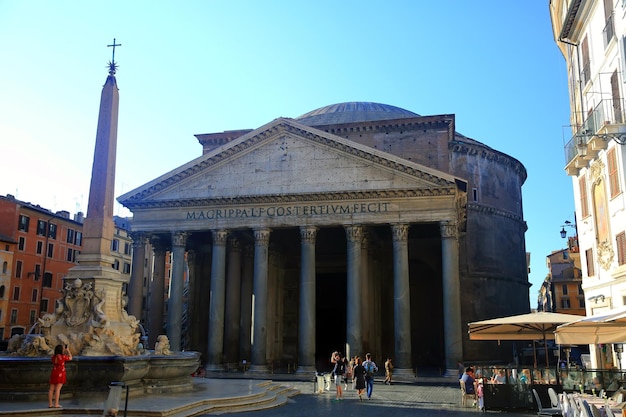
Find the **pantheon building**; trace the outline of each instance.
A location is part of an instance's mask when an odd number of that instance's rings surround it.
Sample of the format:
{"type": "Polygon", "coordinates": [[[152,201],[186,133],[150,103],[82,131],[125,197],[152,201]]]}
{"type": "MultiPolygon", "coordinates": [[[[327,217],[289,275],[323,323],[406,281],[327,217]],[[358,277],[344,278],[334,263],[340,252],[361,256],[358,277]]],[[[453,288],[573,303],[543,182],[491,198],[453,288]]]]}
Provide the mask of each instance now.
{"type": "MultiPolygon", "coordinates": [[[[457,132],[453,114],[422,116],[399,107],[369,102],[349,102],[322,107],[295,118],[278,118],[258,128],[196,135],[202,147],[202,155],[117,199],[133,213],[132,227],[136,242],[151,242],[155,258],[154,277],[147,303],[149,330],[153,334],[164,325],[173,349],[200,350],[206,370],[221,370],[234,363],[248,363],[250,372],[267,372],[272,364],[293,364],[299,373],[327,367],[330,351],[339,350],[350,356],[371,352],[379,363],[392,356],[398,374],[411,375],[417,368],[456,370],[458,360],[494,359],[502,352],[467,339],[467,322],[529,311],[528,283],[522,193],[527,171],[518,160],[457,132]],[[168,291],[164,284],[165,252],[173,257],[168,291]]],[[[129,289],[129,312],[139,304],[144,264],[135,261],[129,289]]]]}

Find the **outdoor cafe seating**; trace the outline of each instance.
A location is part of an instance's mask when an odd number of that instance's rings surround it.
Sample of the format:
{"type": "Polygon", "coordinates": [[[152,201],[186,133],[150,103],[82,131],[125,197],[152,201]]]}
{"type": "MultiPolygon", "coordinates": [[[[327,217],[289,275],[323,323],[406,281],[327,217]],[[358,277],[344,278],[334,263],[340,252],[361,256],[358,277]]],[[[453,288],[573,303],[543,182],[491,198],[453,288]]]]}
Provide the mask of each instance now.
{"type": "MultiPolygon", "coordinates": [[[[482,378],[483,382],[484,404],[485,410],[494,410],[505,411],[519,409],[539,411],[537,401],[541,401],[542,408],[557,408],[568,409],[569,403],[563,404],[566,399],[574,402],[579,410],[579,404],[586,402],[590,410],[592,405],[600,411],[600,415],[609,415],[604,410],[608,408],[615,415],[622,416],[622,409],[626,408],[626,398],[625,373],[613,370],[568,369],[523,367],[497,366],[475,366],[475,379],[482,378]],[[549,389],[554,390],[560,402],[556,405],[550,397],[549,389]],[[537,400],[533,390],[540,399],[537,400]]],[[[585,417],[584,413],[572,414],[573,415],[585,417]]]]}

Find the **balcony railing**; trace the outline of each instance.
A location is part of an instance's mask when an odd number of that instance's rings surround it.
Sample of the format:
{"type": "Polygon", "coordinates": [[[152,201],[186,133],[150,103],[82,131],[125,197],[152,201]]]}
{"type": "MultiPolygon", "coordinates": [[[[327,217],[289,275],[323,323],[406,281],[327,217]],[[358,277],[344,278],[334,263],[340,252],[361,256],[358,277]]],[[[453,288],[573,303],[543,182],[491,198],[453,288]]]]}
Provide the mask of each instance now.
{"type": "Polygon", "coordinates": [[[577,144],[587,144],[592,139],[593,135],[597,133],[604,127],[608,125],[622,124],[625,119],[624,114],[624,99],[612,100],[603,100],[596,106],[573,136],[565,145],[564,149],[565,151],[566,165],[569,165],[577,156],[577,144]]]}

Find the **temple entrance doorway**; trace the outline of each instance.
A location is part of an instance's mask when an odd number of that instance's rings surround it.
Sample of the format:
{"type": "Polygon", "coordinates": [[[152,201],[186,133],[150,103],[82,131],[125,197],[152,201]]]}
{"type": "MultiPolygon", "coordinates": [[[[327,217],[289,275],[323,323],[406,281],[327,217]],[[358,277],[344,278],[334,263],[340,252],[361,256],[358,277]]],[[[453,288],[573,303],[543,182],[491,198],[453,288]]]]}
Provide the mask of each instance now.
{"type": "Polygon", "coordinates": [[[333,370],[330,363],[330,356],[333,351],[338,350],[345,356],[346,330],[346,277],[345,273],[328,273],[324,274],[317,274],[316,281],[316,298],[317,302],[316,309],[316,367],[319,372],[329,372],[333,370]]]}

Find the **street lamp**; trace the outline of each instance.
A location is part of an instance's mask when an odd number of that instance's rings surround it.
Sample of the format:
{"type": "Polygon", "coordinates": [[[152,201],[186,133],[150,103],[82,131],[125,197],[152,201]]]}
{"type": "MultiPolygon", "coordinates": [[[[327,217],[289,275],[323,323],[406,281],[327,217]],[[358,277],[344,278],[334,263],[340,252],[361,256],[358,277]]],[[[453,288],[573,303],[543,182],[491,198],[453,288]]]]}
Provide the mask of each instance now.
{"type": "Polygon", "coordinates": [[[571,223],[569,220],[566,220],[562,226],[561,226],[562,228],[560,232],[560,234],[562,238],[566,238],[567,234],[565,227],[571,227],[575,229],[576,229],[576,225],[571,223]]]}

